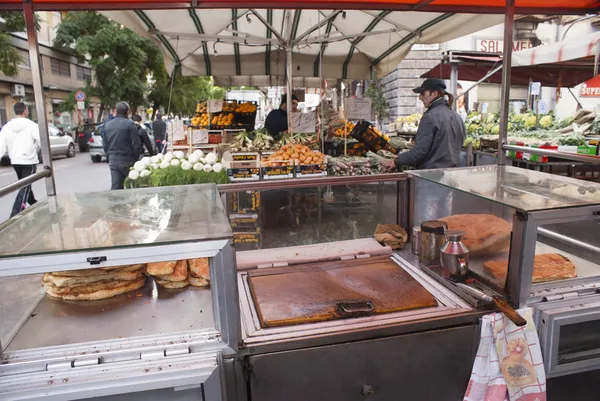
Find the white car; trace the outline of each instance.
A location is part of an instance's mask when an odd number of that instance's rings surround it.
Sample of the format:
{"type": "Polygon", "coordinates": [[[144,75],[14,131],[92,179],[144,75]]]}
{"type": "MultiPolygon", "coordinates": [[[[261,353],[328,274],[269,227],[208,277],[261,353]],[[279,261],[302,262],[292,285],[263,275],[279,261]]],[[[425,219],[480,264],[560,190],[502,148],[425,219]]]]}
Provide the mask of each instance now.
{"type": "MultiPolygon", "coordinates": [[[[75,146],[73,138],[63,132],[55,126],[49,123],[49,135],[52,158],[59,156],[66,156],[67,158],[71,158],[75,156],[75,146]]],[[[1,159],[0,165],[10,165],[10,158],[5,154],[1,159]]],[[[38,157],[41,163],[42,161],[41,149],[38,153],[38,157]]]]}

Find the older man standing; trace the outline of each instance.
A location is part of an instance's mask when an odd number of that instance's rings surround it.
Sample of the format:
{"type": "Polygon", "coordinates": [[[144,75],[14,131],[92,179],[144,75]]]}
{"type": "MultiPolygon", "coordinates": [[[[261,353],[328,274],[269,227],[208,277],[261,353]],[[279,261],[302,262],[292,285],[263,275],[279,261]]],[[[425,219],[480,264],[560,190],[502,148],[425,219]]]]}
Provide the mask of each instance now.
{"type": "Polygon", "coordinates": [[[141,142],[134,122],[128,119],[130,108],[127,102],[119,102],[116,107],[116,117],[110,121],[106,123],[103,135],[103,145],[105,153],[108,158],[111,175],[111,190],[124,189],[124,181],[128,175],[131,168],[135,162],[139,160],[142,150],[141,142]]]}

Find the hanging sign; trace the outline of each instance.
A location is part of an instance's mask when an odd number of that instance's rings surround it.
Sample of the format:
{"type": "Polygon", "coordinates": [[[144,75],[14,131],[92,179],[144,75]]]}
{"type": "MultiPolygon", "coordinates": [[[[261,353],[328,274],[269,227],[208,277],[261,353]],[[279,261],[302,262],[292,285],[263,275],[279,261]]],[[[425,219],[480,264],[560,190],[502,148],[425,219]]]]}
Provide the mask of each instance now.
{"type": "Polygon", "coordinates": [[[213,99],[207,101],[207,109],[208,113],[215,113],[220,112],[222,111],[223,101],[222,99],[213,99]]]}
{"type": "Polygon", "coordinates": [[[78,101],[77,104],[77,109],[80,110],[84,110],[85,108],[85,102],[83,101],[78,101]]]}
{"type": "Polygon", "coordinates": [[[371,120],[372,99],[368,98],[358,98],[354,97],[347,99],[346,109],[346,113],[348,120],[371,120]]]}
{"type": "Polygon", "coordinates": [[[290,113],[291,117],[291,124],[293,133],[314,133],[316,130],[316,113],[314,112],[305,113],[295,112],[290,113]]]}
{"type": "Polygon", "coordinates": [[[539,82],[535,82],[531,83],[531,95],[534,96],[539,96],[541,92],[541,83],[539,82]]]}
{"type": "Polygon", "coordinates": [[[600,97],[600,75],[596,76],[596,77],[589,80],[581,85],[580,93],[581,97],[600,97]]]}

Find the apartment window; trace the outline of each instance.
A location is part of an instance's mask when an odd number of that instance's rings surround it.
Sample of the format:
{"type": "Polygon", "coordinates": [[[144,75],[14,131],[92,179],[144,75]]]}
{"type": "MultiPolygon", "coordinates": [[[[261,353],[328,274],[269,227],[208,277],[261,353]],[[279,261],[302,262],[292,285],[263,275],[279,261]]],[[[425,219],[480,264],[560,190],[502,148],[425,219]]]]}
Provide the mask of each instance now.
{"type": "Polygon", "coordinates": [[[92,76],[92,73],[90,68],[88,68],[80,66],[76,66],[77,78],[79,80],[84,81],[91,80],[92,76]]]}
{"type": "Polygon", "coordinates": [[[50,58],[51,70],[53,74],[67,77],[71,77],[70,63],[68,62],[53,58],[50,58]]]}
{"type": "Polygon", "coordinates": [[[29,53],[25,51],[19,50],[20,60],[18,64],[19,67],[29,69],[31,68],[30,64],[29,53]]]}

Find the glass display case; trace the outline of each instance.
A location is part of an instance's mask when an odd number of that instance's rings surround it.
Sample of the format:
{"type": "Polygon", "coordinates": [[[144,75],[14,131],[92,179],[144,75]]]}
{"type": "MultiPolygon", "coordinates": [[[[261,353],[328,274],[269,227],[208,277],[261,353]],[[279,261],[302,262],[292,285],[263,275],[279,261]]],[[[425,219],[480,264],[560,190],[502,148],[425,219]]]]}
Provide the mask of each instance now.
{"type": "MultiPolygon", "coordinates": [[[[469,273],[464,281],[487,292],[503,295],[514,307],[533,306],[538,312],[543,309],[545,314],[554,314],[556,319],[545,319],[538,327],[544,353],[550,352],[545,360],[549,378],[554,374],[566,374],[600,366],[600,347],[595,341],[589,341],[589,334],[598,319],[596,294],[600,285],[600,184],[506,166],[488,166],[459,169],[412,171],[410,220],[415,227],[427,220],[445,220],[449,229],[466,231],[464,243],[470,251],[469,273]],[[566,310],[554,308],[554,301],[562,301],[579,307],[569,309],[568,317],[576,320],[563,320],[566,310]]],[[[440,277],[447,275],[438,265],[428,271],[440,277]]]]}
{"type": "Polygon", "coordinates": [[[54,196],[39,203],[0,226],[0,304],[0,339],[2,347],[0,370],[0,399],[48,397],[75,399],[150,391],[196,390],[200,392],[221,392],[218,363],[223,352],[237,349],[240,333],[235,263],[231,230],[216,185],[195,185],[54,196]]]}

